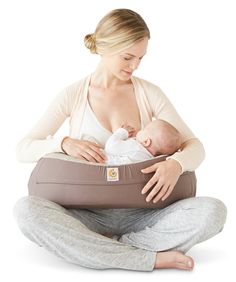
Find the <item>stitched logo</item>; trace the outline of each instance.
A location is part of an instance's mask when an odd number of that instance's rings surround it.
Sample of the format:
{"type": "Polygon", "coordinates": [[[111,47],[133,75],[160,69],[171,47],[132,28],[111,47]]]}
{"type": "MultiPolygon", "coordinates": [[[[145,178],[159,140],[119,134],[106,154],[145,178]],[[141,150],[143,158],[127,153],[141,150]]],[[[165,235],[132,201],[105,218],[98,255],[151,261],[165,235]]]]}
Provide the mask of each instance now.
{"type": "Polygon", "coordinates": [[[119,173],[118,168],[107,168],[107,181],[119,181],[119,173]]]}

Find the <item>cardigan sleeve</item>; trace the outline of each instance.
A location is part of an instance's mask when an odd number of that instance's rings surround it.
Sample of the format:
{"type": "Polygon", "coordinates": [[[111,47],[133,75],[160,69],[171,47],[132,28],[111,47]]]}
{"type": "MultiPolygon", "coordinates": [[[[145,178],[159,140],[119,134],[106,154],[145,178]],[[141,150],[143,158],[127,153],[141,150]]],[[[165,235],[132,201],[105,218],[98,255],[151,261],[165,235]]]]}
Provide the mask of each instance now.
{"type": "Polygon", "coordinates": [[[16,156],[19,161],[24,162],[34,162],[38,160],[46,154],[54,152],[62,152],[61,145],[64,136],[55,138],[53,136],[66,119],[66,118],[70,116],[72,105],[71,96],[71,92],[67,90],[70,88],[66,88],[57,95],[51,103],[45,112],[39,120],[22,140],[17,144],[16,151],[16,156]]]}
{"type": "Polygon", "coordinates": [[[146,93],[152,113],[152,116],[157,119],[161,119],[166,121],[173,125],[180,133],[183,139],[183,145],[181,150],[168,157],[167,159],[174,159],[179,162],[182,168],[182,173],[185,171],[193,171],[201,164],[205,157],[205,151],[203,145],[200,140],[199,140],[185,123],[176,110],[170,101],[160,88],[152,84],[149,84],[146,93]]]}

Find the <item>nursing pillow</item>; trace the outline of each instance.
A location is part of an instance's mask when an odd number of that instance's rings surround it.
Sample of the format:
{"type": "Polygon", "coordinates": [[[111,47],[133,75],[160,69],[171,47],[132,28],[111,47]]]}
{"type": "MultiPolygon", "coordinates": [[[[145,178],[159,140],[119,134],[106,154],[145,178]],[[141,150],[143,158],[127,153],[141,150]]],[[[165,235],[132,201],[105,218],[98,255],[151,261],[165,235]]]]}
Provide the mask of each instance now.
{"type": "Polygon", "coordinates": [[[153,175],[155,173],[143,174],[140,170],[155,163],[160,162],[165,160],[167,156],[162,155],[148,160],[122,165],[111,165],[95,163],[77,159],[62,153],[54,153],[43,156],[37,163],[31,174],[28,185],[29,195],[38,196],[50,200],[68,208],[159,208],[163,208],[176,201],[190,197],[194,197],[196,193],[196,177],[194,172],[184,172],[179,178],[170,196],[164,201],[161,200],[156,203],[150,202],[146,202],[147,193],[142,196],[141,190],[153,175]]]}

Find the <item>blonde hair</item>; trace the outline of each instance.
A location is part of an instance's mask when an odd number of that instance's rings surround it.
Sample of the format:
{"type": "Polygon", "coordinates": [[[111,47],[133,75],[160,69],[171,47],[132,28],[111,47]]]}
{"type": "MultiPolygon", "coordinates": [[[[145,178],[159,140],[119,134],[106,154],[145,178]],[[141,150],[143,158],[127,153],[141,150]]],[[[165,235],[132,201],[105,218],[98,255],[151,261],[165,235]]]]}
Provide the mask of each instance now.
{"type": "Polygon", "coordinates": [[[99,55],[110,53],[116,53],[130,47],[130,46],[146,37],[149,39],[150,37],[150,33],[148,28],[145,22],[141,16],[137,13],[131,10],[127,9],[115,9],[110,12],[102,18],[98,24],[94,33],[86,35],[84,39],[85,46],[89,49],[91,53],[101,54],[99,55]]]}

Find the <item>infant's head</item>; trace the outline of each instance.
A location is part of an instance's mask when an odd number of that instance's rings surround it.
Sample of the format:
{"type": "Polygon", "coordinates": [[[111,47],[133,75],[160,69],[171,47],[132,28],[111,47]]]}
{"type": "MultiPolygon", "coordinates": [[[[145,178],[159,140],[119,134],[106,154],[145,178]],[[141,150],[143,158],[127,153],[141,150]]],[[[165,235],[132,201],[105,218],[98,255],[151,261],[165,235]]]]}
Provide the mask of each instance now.
{"type": "Polygon", "coordinates": [[[170,155],[177,151],[180,147],[182,143],[182,139],[180,134],[175,127],[174,127],[169,123],[163,120],[157,119],[159,120],[154,120],[147,125],[144,129],[139,131],[136,136],[136,140],[140,143],[154,156],[165,154],[170,155]]]}

